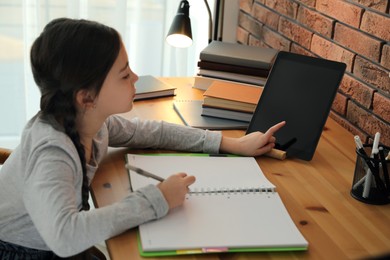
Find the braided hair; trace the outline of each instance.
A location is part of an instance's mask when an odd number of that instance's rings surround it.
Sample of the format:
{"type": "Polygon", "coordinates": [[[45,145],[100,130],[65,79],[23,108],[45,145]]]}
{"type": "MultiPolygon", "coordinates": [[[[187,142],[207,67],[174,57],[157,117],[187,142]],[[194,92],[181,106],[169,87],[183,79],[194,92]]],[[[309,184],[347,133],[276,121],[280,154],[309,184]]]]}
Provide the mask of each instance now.
{"type": "Polygon", "coordinates": [[[93,21],[62,18],[58,18],[47,24],[43,31],[33,44],[30,53],[32,71],[35,81],[41,91],[40,112],[43,117],[51,120],[47,120],[53,125],[59,125],[72,141],[79,155],[83,171],[82,196],[82,210],[89,210],[89,189],[86,166],[85,150],[80,140],[75,121],[77,113],[75,102],[76,93],[80,90],[88,90],[98,94],[107,75],[118,55],[120,47],[120,36],[114,29],[93,21]]]}

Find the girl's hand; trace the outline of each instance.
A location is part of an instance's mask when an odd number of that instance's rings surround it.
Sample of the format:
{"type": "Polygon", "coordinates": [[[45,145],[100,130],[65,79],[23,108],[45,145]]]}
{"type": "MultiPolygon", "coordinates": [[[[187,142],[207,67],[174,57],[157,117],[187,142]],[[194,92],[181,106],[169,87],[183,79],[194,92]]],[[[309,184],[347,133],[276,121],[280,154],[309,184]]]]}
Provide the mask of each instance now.
{"type": "Polygon", "coordinates": [[[265,133],[257,132],[253,132],[249,134],[242,137],[238,138],[223,137],[221,142],[220,151],[224,153],[229,153],[246,156],[258,156],[270,151],[275,145],[276,138],[272,135],[276,132],[287,123],[283,121],[269,128],[265,133]]]}
{"type": "Polygon", "coordinates": [[[195,176],[189,176],[185,173],[179,173],[173,175],[169,177],[164,181],[158,184],[157,186],[163,194],[169,206],[169,210],[179,206],[183,204],[185,197],[189,190],[188,186],[195,182],[195,176]]]}

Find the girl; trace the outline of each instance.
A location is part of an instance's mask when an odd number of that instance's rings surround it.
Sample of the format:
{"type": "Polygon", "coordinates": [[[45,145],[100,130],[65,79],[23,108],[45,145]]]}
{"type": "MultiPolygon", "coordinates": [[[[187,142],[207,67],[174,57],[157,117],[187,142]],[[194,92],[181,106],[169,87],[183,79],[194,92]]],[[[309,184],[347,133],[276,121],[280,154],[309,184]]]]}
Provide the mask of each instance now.
{"type": "Polygon", "coordinates": [[[273,133],[283,126],[284,122],[278,124],[268,130],[265,134],[258,132],[239,138],[222,137],[221,133],[208,131],[157,121],[127,120],[114,114],[131,111],[135,90],[134,84],[138,77],[129,67],[127,54],[118,32],[111,28],[92,21],[61,18],[50,22],[33,44],[31,51],[31,62],[34,79],[41,92],[40,111],[27,124],[23,132],[20,145],[16,148],[3,166],[0,173],[0,258],[14,259],[19,258],[50,259],[74,256],[96,244],[147,221],[163,217],[170,209],[181,206],[189,187],[196,179],[183,173],[176,173],[157,186],[151,185],[130,194],[120,202],[106,207],[89,211],[88,199],[89,185],[100,162],[105,155],[109,146],[139,148],[161,148],[209,153],[223,152],[249,156],[257,156],[269,151],[274,145],[273,133]]]}

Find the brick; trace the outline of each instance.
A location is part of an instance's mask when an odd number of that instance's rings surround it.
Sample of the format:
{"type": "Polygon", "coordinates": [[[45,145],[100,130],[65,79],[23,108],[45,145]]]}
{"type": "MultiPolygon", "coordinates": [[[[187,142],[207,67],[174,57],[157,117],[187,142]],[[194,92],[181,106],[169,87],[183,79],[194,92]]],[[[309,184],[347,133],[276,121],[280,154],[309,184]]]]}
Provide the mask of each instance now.
{"type": "Polygon", "coordinates": [[[355,64],[353,73],[357,77],[361,79],[366,82],[371,84],[385,92],[388,96],[390,93],[390,74],[389,70],[387,70],[361,57],[357,56],[355,60],[355,64]]]}
{"type": "Polygon", "coordinates": [[[361,26],[360,29],[371,34],[377,37],[386,41],[390,41],[390,17],[388,16],[378,14],[370,11],[366,11],[363,15],[361,26]]]}
{"type": "Polygon", "coordinates": [[[382,50],[381,63],[379,63],[387,69],[390,70],[390,46],[389,44],[385,44],[387,45],[384,45],[382,50]]]}
{"type": "Polygon", "coordinates": [[[263,44],[261,40],[257,38],[252,35],[249,35],[248,42],[248,44],[246,45],[253,46],[261,46],[259,45],[263,44]]]}
{"type": "Polygon", "coordinates": [[[261,27],[262,27],[260,23],[258,23],[255,19],[248,15],[241,12],[239,15],[239,20],[238,22],[241,27],[245,29],[250,33],[257,36],[258,37],[260,37],[262,29],[261,27]]]}
{"type": "Polygon", "coordinates": [[[374,61],[379,62],[381,46],[382,42],[366,34],[354,29],[348,27],[340,23],[336,23],[334,35],[334,40],[344,46],[352,50],[361,55],[373,60],[374,61]]]}
{"type": "Polygon", "coordinates": [[[338,114],[345,115],[347,107],[347,105],[348,97],[345,96],[339,93],[337,93],[333,102],[331,109],[338,113],[338,114]]]}
{"type": "Polygon", "coordinates": [[[239,5],[239,9],[247,13],[251,13],[253,2],[253,0],[240,0],[239,5]]]}
{"type": "Polygon", "coordinates": [[[238,27],[236,31],[236,36],[237,42],[247,44],[249,35],[249,32],[240,27],[238,27]]]}
{"type": "Polygon", "coordinates": [[[352,124],[347,120],[343,117],[339,115],[332,111],[331,111],[329,115],[329,116],[346,129],[354,135],[358,135],[359,136],[363,143],[367,143],[369,137],[368,134],[362,131],[358,128],[352,124]]]}
{"type": "Polygon", "coordinates": [[[262,44],[262,41],[259,39],[250,34],[248,38],[248,44],[246,45],[253,46],[258,46],[262,44]]]}
{"type": "Polygon", "coordinates": [[[274,10],[279,13],[295,19],[296,17],[298,6],[298,4],[294,2],[287,0],[266,0],[265,2],[266,6],[273,10],[274,10]]]}
{"type": "Polygon", "coordinates": [[[301,26],[283,17],[281,17],[280,20],[278,31],[288,38],[298,43],[304,47],[308,49],[310,48],[311,40],[313,33],[309,31],[301,26]]]}
{"type": "Polygon", "coordinates": [[[291,52],[307,56],[315,57],[315,55],[311,52],[305,49],[299,45],[298,45],[294,43],[292,43],[291,48],[291,52]]]}
{"type": "Polygon", "coordinates": [[[355,54],[343,48],[328,40],[317,35],[313,35],[312,41],[311,44],[311,51],[320,56],[321,57],[332,60],[339,61],[346,63],[347,67],[347,71],[351,72],[352,70],[355,54]]]}
{"type": "Polygon", "coordinates": [[[373,111],[377,116],[381,118],[389,124],[390,120],[390,97],[386,97],[383,95],[377,92],[375,94],[374,92],[373,105],[373,111]]]}
{"type": "Polygon", "coordinates": [[[263,27],[263,33],[262,37],[265,43],[274,48],[274,49],[288,51],[290,50],[291,41],[287,39],[281,35],[276,32],[271,30],[266,27],[263,27]]]}
{"type": "Polygon", "coordinates": [[[381,132],[381,139],[382,143],[386,145],[390,145],[390,125],[381,120],[368,111],[358,106],[353,102],[349,99],[347,109],[347,115],[346,119],[350,122],[358,127],[372,137],[377,132],[381,132]]]}
{"type": "Polygon", "coordinates": [[[252,35],[249,36],[248,45],[252,46],[256,46],[261,47],[270,48],[269,46],[264,43],[265,42],[257,38],[252,35]]]}
{"type": "Polygon", "coordinates": [[[315,7],[315,4],[316,0],[299,0],[297,1],[307,6],[314,7],[315,7]]]}
{"type": "Polygon", "coordinates": [[[328,38],[331,38],[333,29],[334,20],[327,17],[315,11],[309,9],[302,6],[300,6],[298,10],[297,20],[301,23],[307,27],[311,28],[314,31],[328,38]]]}
{"type": "Polygon", "coordinates": [[[359,81],[353,77],[347,74],[345,74],[339,88],[340,91],[360,104],[364,107],[368,109],[370,109],[372,105],[373,96],[375,91],[371,88],[367,86],[368,85],[359,81]]]}
{"type": "Polygon", "coordinates": [[[361,16],[364,9],[355,5],[349,3],[344,1],[336,0],[317,0],[316,5],[316,9],[321,12],[337,20],[347,24],[356,28],[358,28],[360,23],[361,16]]]}
{"type": "Polygon", "coordinates": [[[383,13],[385,13],[389,4],[388,0],[351,0],[352,1],[361,5],[374,9],[383,13]]]}
{"type": "Polygon", "coordinates": [[[261,5],[255,4],[253,10],[253,16],[257,19],[262,23],[275,30],[277,30],[278,23],[279,21],[279,17],[280,17],[277,13],[273,12],[270,10],[261,5]]]}

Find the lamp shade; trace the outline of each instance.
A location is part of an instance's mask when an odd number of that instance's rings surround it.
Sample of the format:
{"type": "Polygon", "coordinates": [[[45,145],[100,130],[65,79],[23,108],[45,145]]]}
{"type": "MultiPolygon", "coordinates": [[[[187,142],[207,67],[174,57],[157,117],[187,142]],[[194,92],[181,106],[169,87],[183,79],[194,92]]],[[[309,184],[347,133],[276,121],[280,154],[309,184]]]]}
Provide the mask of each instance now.
{"type": "Polygon", "coordinates": [[[184,48],[190,46],[192,43],[192,37],[191,24],[189,16],[189,3],[185,0],[181,0],[177,13],[172,23],[166,39],[167,42],[172,46],[184,48]]]}

